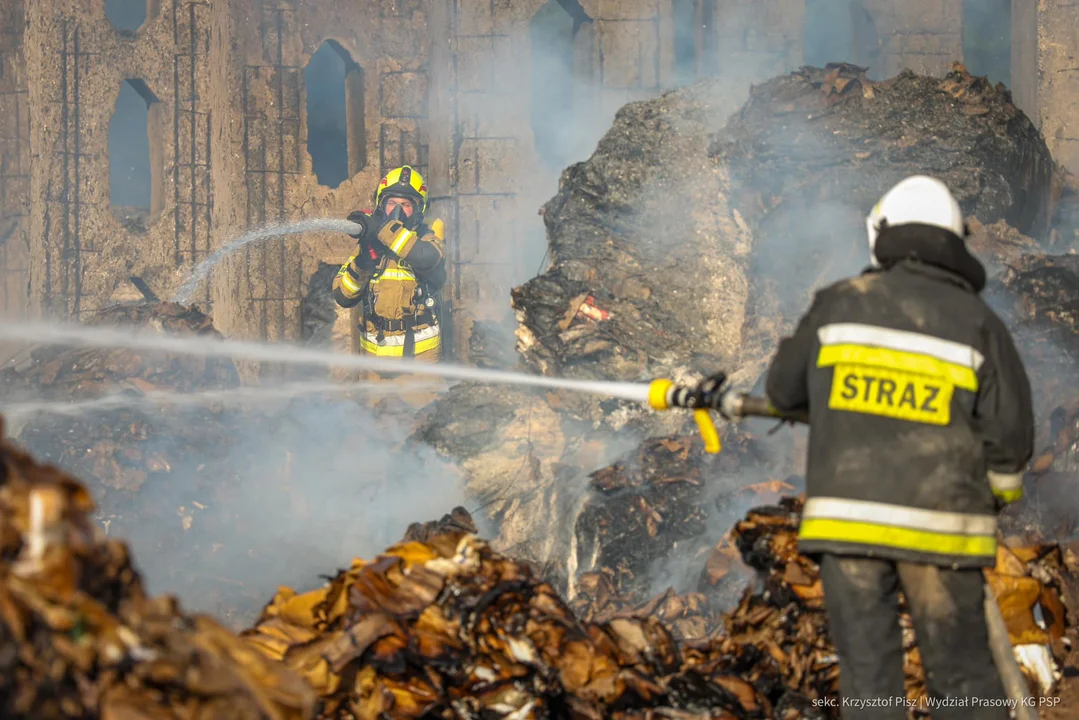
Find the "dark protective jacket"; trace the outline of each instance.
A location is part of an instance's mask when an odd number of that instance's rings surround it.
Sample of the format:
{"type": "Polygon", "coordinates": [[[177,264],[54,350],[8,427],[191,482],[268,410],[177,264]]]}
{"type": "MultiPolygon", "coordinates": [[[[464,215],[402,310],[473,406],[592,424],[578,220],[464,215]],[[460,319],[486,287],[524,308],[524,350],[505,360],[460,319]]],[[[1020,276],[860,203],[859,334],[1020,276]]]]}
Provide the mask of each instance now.
{"type": "Polygon", "coordinates": [[[998,506],[1022,496],[1021,471],[1033,454],[1033,414],[1029,381],[1008,329],[978,296],[985,283],[985,270],[956,235],[924,226],[903,226],[882,231],[875,250],[881,267],[820,290],[792,337],[783,339],[767,373],[766,390],[770,402],[781,412],[808,411],[810,424],[806,501],[798,540],[802,552],[864,555],[958,567],[994,566],[998,506]]]}
{"type": "Polygon", "coordinates": [[[360,339],[361,352],[400,358],[410,344],[411,354],[417,356],[439,350],[441,345],[440,328],[436,298],[446,279],[442,236],[432,228],[422,224],[415,230],[409,230],[399,222],[388,222],[381,228],[373,227],[356,253],[340,269],[333,282],[333,297],[342,307],[353,307],[363,302],[363,327],[360,339]]]}

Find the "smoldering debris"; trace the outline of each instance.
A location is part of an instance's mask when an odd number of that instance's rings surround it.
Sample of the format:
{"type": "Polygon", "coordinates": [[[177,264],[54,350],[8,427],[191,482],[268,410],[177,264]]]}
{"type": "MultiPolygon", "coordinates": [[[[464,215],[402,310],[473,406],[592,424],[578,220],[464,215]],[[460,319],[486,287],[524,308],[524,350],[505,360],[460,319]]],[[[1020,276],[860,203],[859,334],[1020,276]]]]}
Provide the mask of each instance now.
{"type": "Polygon", "coordinates": [[[810,299],[812,291],[843,276],[859,272],[867,263],[864,217],[885,191],[907,175],[926,174],[941,178],[954,193],[965,214],[988,226],[1002,221],[1040,243],[1048,240],[1067,180],[1067,173],[1055,163],[1037,127],[1013,104],[1009,92],[956,66],[942,78],[922,76],[906,71],[882,83],[867,79],[864,69],[843,63],[803,69],[753,87],[749,101],[716,137],[708,153],[727,170],[740,189],[735,205],[756,237],[751,262],[752,292],[748,343],[770,344],[776,331],[774,317],[782,317],[785,330],[810,299]]]}
{"type": "MultiPolygon", "coordinates": [[[[737,608],[721,616],[710,612],[702,595],[665,593],[646,604],[594,621],[579,620],[548,583],[536,576],[530,566],[498,553],[467,529],[471,519],[459,509],[439,523],[428,524],[371,561],[356,560],[321,588],[301,594],[283,587],[244,636],[269,657],[281,661],[306,679],[323,700],[319,717],[437,717],[570,717],[799,718],[828,717],[813,701],[837,697],[838,664],[828,636],[817,567],[795,550],[801,499],[785,498],[777,505],[756,508],[731,533],[744,562],[761,574],[761,587],[745,592],[737,608]],[[699,623],[707,630],[697,641],[679,642],[676,626],[699,623]]],[[[1023,648],[1031,686],[1044,695],[1055,691],[1064,634],[1079,581],[1060,546],[1001,547],[996,570],[986,574],[999,602],[1014,646],[1023,648]]],[[[909,617],[903,614],[909,699],[925,703],[924,679],[909,617]]]]}
{"type": "Polygon", "coordinates": [[[105,717],[146,718],[234,717],[296,720],[312,716],[315,698],[310,688],[294,672],[257,654],[239,638],[210,617],[184,613],[172,597],[148,597],[125,543],[104,537],[90,516],[94,506],[85,486],[57,469],[42,465],[4,440],[0,446],[0,647],[0,706],[4,717],[45,719],[105,717]]]}
{"type": "MultiPolygon", "coordinates": [[[[319,588],[301,593],[281,586],[252,627],[237,636],[207,617],[186,615],[170,597],[148,598],[127,545],[102,536],[89,517],[94,507],[84,485],[57,469],[40,465],[5,441],[0,447],[0,524],[5,530],[0,542],[0,634],[16,651],[5,656],[0,695],[7,716],[20,717],[190,717],[194,714],[255,718],[506,717],[808,719],[828,717],[815,701],[836,697],[838,668],[828,638],[817,567],[797,552],[796,531],[802,500],[795,497],[752,510],[729,535],[744,564],[760,576],[732,612],[715,613],[702,594],[666,592],[646,603],[580,618],[533,566],[497,552],[477,535],[471,515],[459,506],[437,522],[412,524],[404,539],[369,561],[356,559],[319,588]]],[[[1044,695],[1057,691],[1059,664],[1079,596],[1079,557],[1069,545],[1001,546],[995,571],[987,574],[1033,688],[1044,695]]],[[[917,651],[906,622],[908,693],[913,700],[924,696],[917,651]]]]}
{"type": "MultiPolygon", "coordinates": [[[[182,464],[184,457],[220,451],[230,436],[220,421],[221,408],[208,405],[194,423],[166,423],[146,412],[123,410],[96,416],[50,418],[30,424],[19,435],[21,442],[48,461],[61,464],[84,477],[96,479],[95,495],[99,500],[111,491],[137,491],[151,477],[166,474],[182,464]]],[[[115,393],[137,396],[165,392],[181,393],[239,387],[239,374],[231,361],[209,358],[149,355],[126,349],[74,349],[52,346],[33,349],[21,363],[0,370],[0,388],[7,403],[28,399],[75,401],[115,393]]],[[[210,318],[196,309],[172,303],[145,303],[108,307],[86,321],[92,325],[133,325],[154,328],[163,333],[220,336],[210,318]]]]}
{"type": "MultiPolygon", "coordinates": [[[[294,383],[287,376],[244,387],[232,362],[124,349],[93,350],[50,347],[33,349],[19,364],[0,371],[0,391],[10,407],[21,408],[14,436],[34,455],[85,478],[95,499],[94,520],[109,533],[127,537],[143,555],[154,553],[145,578],[153,590],[180,591],[190,606],[215,612],[235,627],[250,620],[278,582],[302,583],[316,579],[306,563],[346,562],[356,551],[374,552],[400,536],[421,506],[430,513],[464,500],[457,472],[426,449],[407,442],[416,405],[429,402],[438,385],[312,380],[309,369],[294,383]]],[[[218,334],[208,317],[194,309],[167,302],[109,307],[87,322],[148,327],[167,333],[218,334]]]]}

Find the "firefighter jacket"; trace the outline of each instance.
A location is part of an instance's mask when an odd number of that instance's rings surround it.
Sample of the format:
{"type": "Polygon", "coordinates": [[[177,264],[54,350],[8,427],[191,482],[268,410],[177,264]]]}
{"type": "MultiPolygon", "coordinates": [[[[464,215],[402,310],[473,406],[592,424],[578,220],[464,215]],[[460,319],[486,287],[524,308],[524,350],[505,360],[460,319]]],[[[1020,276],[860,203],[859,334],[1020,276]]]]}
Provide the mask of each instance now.
{"type": "Polygon", "coordinates": [[[354,307],[362,302],[363,322],[360,343],[361,353],[391,357],[437,355],[441,345],[437,295],[445,281],[443,240],[439,231],[443,223],[435,220],[435,229],[422,224],[415,230],[409,230],[399,222],[390,222],[371,234],[370,242],[360,244],[358,252],[342,265],[333,282],[333,296],[342,307],[354,307]]]}
{"type": "Polygon", "coordinates": [[[804,512],[799,531],[799,550],[808,554],[826,552],[925,562],[953,568],[994,566],[998,507],[1022,496],[1021,471],[1033,453],[1033,414],[1029,380],[1008,330],[978,295],[985,285],[985,271],[957,236],[923,226],[900,226],[881,233],[875,252],[882,266],[819,291],[791,337],[783,339],[767,373],[766,391],[771,404],[781,412],[808,411],[810,430],[804,512]]]}

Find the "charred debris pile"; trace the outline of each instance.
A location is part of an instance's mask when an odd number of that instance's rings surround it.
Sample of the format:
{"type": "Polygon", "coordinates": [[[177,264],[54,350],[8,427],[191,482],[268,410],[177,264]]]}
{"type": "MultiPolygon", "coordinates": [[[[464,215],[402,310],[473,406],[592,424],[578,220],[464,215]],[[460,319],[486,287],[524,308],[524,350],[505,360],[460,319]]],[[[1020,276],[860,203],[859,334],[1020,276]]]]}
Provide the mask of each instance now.
{"type": "MultiPolygon", "coordinates": [[[[19,652],[0,656],[0,682],[14,717],[105,716],[106,701],[143,709],[151,717],[235,716],[246,717],[614,717],[825,718],[812,701],[836,692],[837,665],[827,634],[816,567],[796,552],[798,448],[782,457],[755,427],[723,427],[724,453],[704,456],[690,418],[567,393],[459,385],[423,410],[413,437],[457,463],[481,519],[459,509],[439,522],[412,526],[403,541],[370,561],[357,560],[315,590],[281,588],[242,637],[144,592],[122,544],[95,536],[86,489],[6,445],[0,497],[0,629],[19,652]],[[489,542],[476,535],[477,525],[494,528],[489,542]]],[[[511,359],[478,336],[472,344],[486,365],[510,365],[551,375],[644,381],[660,376],[685,379],[724,368],[747,389],[814,285],[859,268],[834,265],[836,257],[862,254],[864,210],[892,183],[911,172],[935,172],[954,186],[976,232],[973,242],[995,270],[989,293],[1028,354],[1050,440],[1035,465],[1036,497],[1047,487],[1073,497],[1079,414],[1059,358],[1074,345],[1079,273],[1059,218],[1070,217],[1076,183],[1054,164],[1041,137],[1003,91],[957,68],[942,79],[905,74],[877,84],[852,65],[803,69],[760,85],[736,115],[708,82],[624,107],[590,159],[565,171],[558,194],[544,207],[553,263],[543,274],[513,291],[518,355],[511,359]]],[[[195,458],[228,453],[236,437],[273,421],[253,413],[212,406],[192,412],[179,432],[150,408],[131,407],[24,423],[18,442],[86,478],[100,503],[154,517],[175,517],[175,499],[166,493],[159,509],[138,501],[195,458]]],[[[1007,515],[998,566],[989,577],[1034,688],[1052,693],[1079,597],[1074,579],[1079,563],[1070,519],[1027,504],[1007,515]]],[[[239,387],[239,373],[230,363],[150,358],[126,350],[45,350],[0,373],[5,399],[93,399],[119,387],[134,396],[239,387]]],[[[107,309],[98,322],[150,325],[165,332],[213,333],[206,316],[166,302],[107,309]]],[[[298,458],[240,458],[285,468],[285,475],[260,478],[268,490],[291,493],[287,468],[300,475],[310,450],[298,458]]],[[[908,693],[923,693],[918,656],[908,631],[908,693]]],[[[231,479],[192,469],[228,505],[231,479]]]]}
{"type": "Polygon", "coordinates": [[[41,464],[5,440],[0,447],[0,715],[12,718],[121,718],[156,720],[202,717],[275,718],[289,720],[311,717],[315,699],[311,690],[296,674],[253,651],[246,643],[210,617],[185,614],[171,597],[148,598],[126,544],[106,537],[91,517],[94,505],[85,486],[51,466],[41,464]]]}
{"type": "MultiPolygon", "coordinates": [[[[590,158],[564,171],[558,193],[543,207],[552,263],[541,275],[513,290],[519,367],[544,374],[642,381],[658,377],[689,378],[723,369],[745,390],[758,383],[777,341],[807,305],[813,288],[866,266],[864,216],[881,193],[904,176],[918,172],[938,174],[953,187],[975,232],[973,242],[994,273],[993,298],[998,308],[1030,294],[1035,286],[1000,277],[1007,265],[1066,251],[1074,240],[1055,230],[1076,204],[1076,180],[1055,164],[1041,135],[1003,89],[958,67],[939,78],[904,73],[886,82],[873,82],[855,65],[802,69],[755,86],[743,108],[725,107],[721,87],[703,83],[623,107],[590,158]]],[[[761,423],[723,428],[725,451],[719,460],[691,451],[684,458],[656,439],[691,439],[696,431],[685,413],[650,413],[624,403],[562,393],[530,393],[459,386],[429,410],[418,436],[461,465],[484,513],[500,528],[495,547],[552,568],[569,568],[563,587],[575,598],[577,574],[584,574],[581,592],[608,592],[610,587],[643,592],[650,559],[678,555],[674,567],[693,565],[715,542],[699,529],[726,525],[734,518],[717,516],[722,508],[746,509],[754,500],[746,493],[729,502],[737,487],[780,481],[798,472],[799,454],[791,442],[767,442],[761,423]],[[649,463],[677,468],[654,482],[649,463]]],[[[1032,365],[1036,385],[1070,377],[1058,365],[1032,365]]],[[[1039,398],[1046,418],[1062,395],[1052,391],[1039,398]]],[[[708,589],[684,577],[671,579],[681,590],[708,589]]],[[[1017,330],[1025,317],[1011,313],[1008,324],[1017,330]]]]}
{"type": "MultiPolygon", "coordinates": [[[[112,491],[137,492],[151,478],[165,476],[191,456],[212,454],[214,447],[228,442],[229,433],[221,421],[222,408],[208,403],[209,408],[186,423],[168,422],[152,404],[145,408],[135,403],[103,408],[98,412],[35,417],[17,432],[19,441],[45,461],[55,462],[84,477],[97,479],[101,485],[93,489],[98,500],[112,491]]],[[[124,394],[133,399],[164,393],[184,393],[230,389],[240,386],[240,378],[232,361],[188,356],[149,354],[123,348],[107,349],[49,346],[37,348],[0,370],[0,389],[7,404],[28,400],[41,401],[85,402],[113,394],[124,394]]],[[[169,302],[111,306],[91,317],[86,324],[148,328],[172,335],[207,335],[220,338],[209,317],[195,309],[169,302]]]]}
{"type": "MultiPolygon", "coordinates": [[[[751,511],[728,537],[743,562],[760,575],[760,585],[727,614],[709,614],[703,598],[667,594],[640,608],[626,608],[587,620],[576,615],[560,594],[529,565],[497,552],[476,534],[472,518],[460,507],[440,521],[410,526],[403,540],[370,560],[356,559],[319,588],[301,593],[282,586],[251,628],[236,635],[207,616],[186,614],[171,597],[148,597],[125,543],[104,537],[91,520],[92,502],[84,486],[68,475],[38,462],[5,441],[0,447],[0,638],[0,705],[6,718],[345,718],[498,717],[803,719],[828,717],[812,700],[836,696],[837,665],[828,640],[815,565],[795,553],[794,534],[801,502],[795,497],[751,511]],[[699,617],[706,635],[694,641],[680,641],[673,627],[679,617],[699,617]]],[[[1046,659],[1057,653],[1076,598],[1076,556],[1070,549],[1049,545],[1002,549],[996,572],[989,574],[1016,647],[1034,648],[1046,659]]],[[[917,699],[922,689],[916,649],[908,650],[908,694],[917,699]]],[[[1053,665],[1049,659],[1047,692],[1054,692],[1053,665]]],[[[1032,665],[1031,686],[1039,689],[1038,665],[1032,665]]]]}

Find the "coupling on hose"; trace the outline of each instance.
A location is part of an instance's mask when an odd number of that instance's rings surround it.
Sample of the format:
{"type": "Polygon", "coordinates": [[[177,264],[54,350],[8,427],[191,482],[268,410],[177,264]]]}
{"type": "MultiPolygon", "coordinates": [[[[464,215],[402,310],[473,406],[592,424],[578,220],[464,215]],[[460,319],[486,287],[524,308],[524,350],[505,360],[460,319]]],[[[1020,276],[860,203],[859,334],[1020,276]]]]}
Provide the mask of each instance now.
{"type": "MultiPolygon", "coordinates": [[[[667,410],[673,408],[694,409],[694,417],[705,446],[705,451],[710,454],[718,454],[722,448],[718,432],[709,412],[712,408],[708,403],[712,401],[712,395],[702,394],[704,383],[692,388],[678,385],[669,379],[656,379],[649,386],[648,400],[650,407],[655,410],[667,410]]],[[[722,386],[727,376],[723,375],[718,387],[722,386]]]]}

